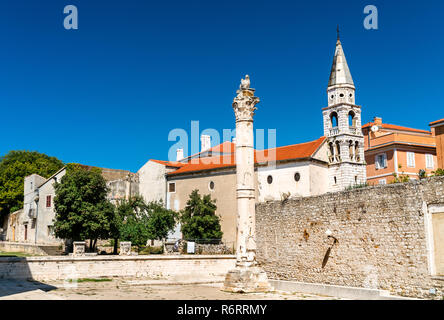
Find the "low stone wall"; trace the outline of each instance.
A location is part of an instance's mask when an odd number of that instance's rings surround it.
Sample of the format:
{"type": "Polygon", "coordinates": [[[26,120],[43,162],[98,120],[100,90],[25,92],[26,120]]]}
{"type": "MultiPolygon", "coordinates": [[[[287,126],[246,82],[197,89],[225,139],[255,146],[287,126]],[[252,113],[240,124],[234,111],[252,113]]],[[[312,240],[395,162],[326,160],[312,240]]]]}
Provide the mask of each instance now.
{"type": "Polygon", "coordinates": [[[20,243],[16,242],[0,241],[0,251],[7,252],[21,252],[30,254],[35,255],[61,255],[63,251],[63,246],[59,245],[39,245],[28,243],[20,243]]]}
{"type": "Polygon", "coordinates": [[[430,207],[444,205],[444,176],[406,183],[372,187],[328,194],[319,196],[256,204],[256,217],[258,260],[271,279],[290,280],[304,282],[388,290],[390,294],[433,299],[442,299],[444,289],[444,277],[433,275],[432,266],[436,260],[433,256],[433,246],[430,207]]]}
{"type": "Polygon", "coordinates": [[[219,254],[233,254],[234,252],[233,248],[231,246],[231,248],[225,244],[196,244],[195,250],[197,254],[206,254],[210,255],[219,254]]]}
{"type": "Polygon", "coordinates": [[[221,280],[229,270],[235,266],[235,257],[231,255],[218,256],[214,255],[208,256],[203,255],[195,256],[108,256],[74,257],[65,256],[57,257],[0,258],[0,279],[33,279],[39,281],[84,278],[113,277],[143,277],[182,281],[190,280],[207,281],[221,280]]]}
{"type": "MultiPolygon", "coordinates": [[[[231,254],[235,254],[234,244],[232,241],[231,243],[209,244],[205,244],[195,243],[195,254],[208,255],[231,254]]],[[[165,254],[187,254],[187,241],[180,240],[175,252],[174,249],[175,243],[171,242],[165,244],[164,249],[165,254]]]]}

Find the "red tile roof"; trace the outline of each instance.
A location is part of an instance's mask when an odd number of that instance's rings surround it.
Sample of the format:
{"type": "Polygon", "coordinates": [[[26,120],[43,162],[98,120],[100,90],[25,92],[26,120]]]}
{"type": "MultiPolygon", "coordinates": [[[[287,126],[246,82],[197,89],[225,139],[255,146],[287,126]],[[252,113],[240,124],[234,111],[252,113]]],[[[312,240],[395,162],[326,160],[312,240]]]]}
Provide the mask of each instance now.
{"type": "Polygon", "coordinates": [[[210,150],[205,150],[207,151],[225,153],[234,153],[235,151],[235,143],[229,141],[225,141],[225,142],[209,149],[210,150]]]}
{"type": "Polygon", "coordinates": [[[168,173],[168,175],[173,175],[192,172],[196,172],[215,169],[234,167],[235,165],[235,153],[229,155],[212,157],[200,158],[196,158],[191,160],[186,164],[180,168],[172,172],[168,173]]]}
{"type": "MultiPolygon", "coordinates": [[[[429,131],[411,128],[395,125],[383,123],[380,126],[384,129],[389,129],[403,131],[415,132],[422,133],[426,133],[431,134],[431,132],[429,131]]],[[[376,123],[372,122],[370,122],[362,126],[363,130],[365,128],[367,128],[372,126],[376,123]]]]}
{"type": "Polygon", "coordinates": [[[431,122],[429,125],[430,126],[437,125],[435,124],[440,124],[441,122],[444,123],[444,118],[436,121],[431,122]]]}
{"type": "MultiPolygon", "coordinates": [[[[314,141],[270,149],[259,151],[255,150],[255,163],[261,163],[274,160],[278,161],[308,158],[314,154],[325,140],[325,136],[314,141]],[[275,151],[275,157],[273,157],[272,151],[275,151]],[[268,159],[269,156],[274,158],[268,159]]],[[[229,142],[226,142],[211,149],[213,151],[224,151],[223,147],[230,145],[232,152],[228,155],[223,155],[201,158],[196,158],[191,160],[175,171],[168,173],[169,176],[193,172],[197,172],[216,169],[235,167],[236,164],[235,159],[235,144],[229,142]]]]}
{"type": "Polygon", "coordinates": [[[310,142],[280,147],[272,149],[268,149],[263,151],[256,151],[257,155],[257,160],[260,162],[264,162],[260,160],[263,160],[267,161],[267,158],[270,152],[276,152],[276,161],[296,159],[311,157],[326,139],[324,136],[318,139],[310,142]]]}
{"type": "Polygon", "coordinates": [[[180,167],[184,166],[185,164],[178,162],[165,161],[161,160],[151,159],[148,161],[152,161],[166,166],[175,167],[179,168],[180,167]]]}

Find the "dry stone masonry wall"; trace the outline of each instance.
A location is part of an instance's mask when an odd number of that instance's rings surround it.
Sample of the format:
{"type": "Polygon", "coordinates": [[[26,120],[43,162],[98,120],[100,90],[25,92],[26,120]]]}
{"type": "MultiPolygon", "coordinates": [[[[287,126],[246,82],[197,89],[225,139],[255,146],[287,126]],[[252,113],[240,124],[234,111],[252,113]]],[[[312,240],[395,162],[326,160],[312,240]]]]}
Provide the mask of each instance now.
{"type": "Polygon", "coordinates": [[[430,227],[427,222],[429,217],[428,206],[444,204],[444,177],[436,177],[420,181],[359,189],[285,201],[277,201],[257,204],[257,226],[258,260],[270,278],[277,279],[389,290],[392,294],[415,297],[442,299],[444,281],[443,277],[431,275],[431,265],[433,260],[430,235],[430,227]]]}

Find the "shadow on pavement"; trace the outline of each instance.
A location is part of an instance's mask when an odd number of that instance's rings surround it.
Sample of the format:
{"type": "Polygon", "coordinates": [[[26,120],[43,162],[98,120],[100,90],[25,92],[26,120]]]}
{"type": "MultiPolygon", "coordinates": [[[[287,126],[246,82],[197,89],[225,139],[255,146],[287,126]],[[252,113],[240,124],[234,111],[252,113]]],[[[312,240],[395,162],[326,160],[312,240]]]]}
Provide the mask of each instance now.
{"type": "Polygon", "coordinates": [[[0,298],[22,293],[24,293],[39,290],[47,292],[58,288],[38,281],[33,280],[32,274],[28,266],[27,258],[10,256],[0,256],[0,298]]]}

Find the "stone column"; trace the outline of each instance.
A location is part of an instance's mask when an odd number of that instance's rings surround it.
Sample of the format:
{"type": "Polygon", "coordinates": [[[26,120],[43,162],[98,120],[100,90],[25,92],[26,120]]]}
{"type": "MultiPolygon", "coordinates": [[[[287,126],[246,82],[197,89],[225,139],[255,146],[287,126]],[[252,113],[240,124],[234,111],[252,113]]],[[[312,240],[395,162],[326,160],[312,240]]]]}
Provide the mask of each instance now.
{"type": "Polygon", "coordinates": [[[262,269],[257,266],[256,255],[255,226],[255,189],[254,154],[253,116],[256,109],[255,105],[261,100],[253,95],[255,90],[249,87],[250,83],[248,74],[245,79],[242,79],[240,88],[237,92],[237,96],[234,98],[233,107],[236,118],[236,167],[237,189],[237,236],[236,259],[236,268],[229,271],[226,277],[223,290],[233,292],[262,292],[270,290],[270,288],[266,274],[262,269]]]}

